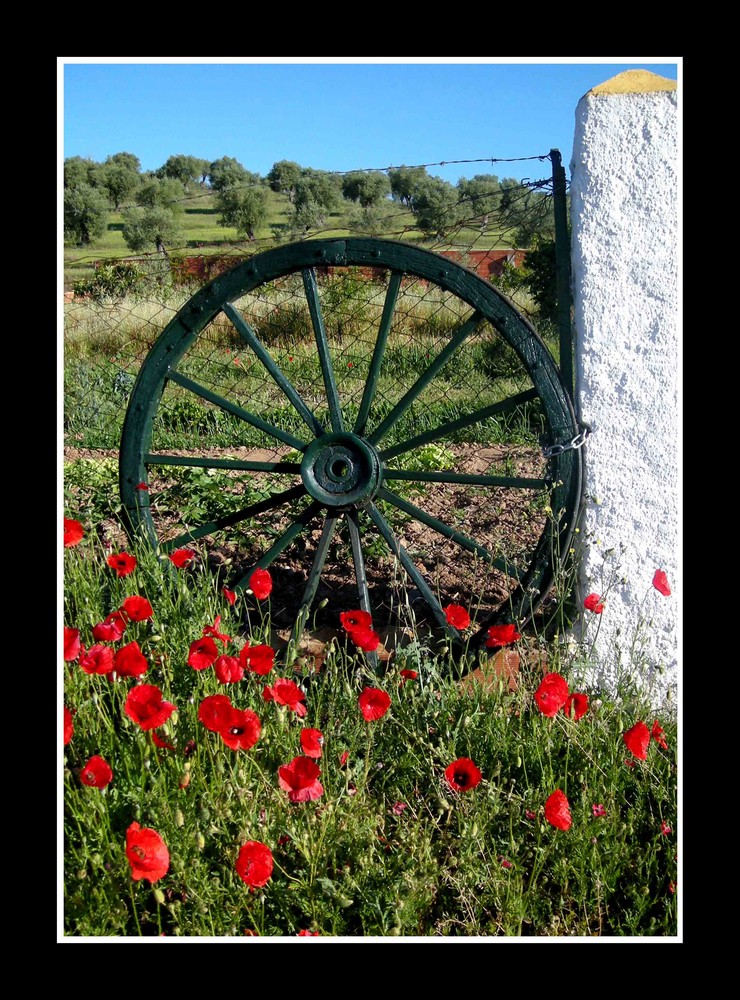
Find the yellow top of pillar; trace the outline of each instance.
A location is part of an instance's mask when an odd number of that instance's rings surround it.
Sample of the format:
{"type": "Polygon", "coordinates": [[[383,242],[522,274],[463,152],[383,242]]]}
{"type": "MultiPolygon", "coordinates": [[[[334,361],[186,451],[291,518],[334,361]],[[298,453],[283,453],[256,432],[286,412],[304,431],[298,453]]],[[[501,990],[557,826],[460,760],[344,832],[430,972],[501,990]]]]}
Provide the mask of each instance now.
{"type": "Polygon", "coordinates": [[[661,91],[672,91],[677,89],[677,82],[645,70],[627,70],[590,89],[585,96],[592,95],[643,93],[661,91]]]}

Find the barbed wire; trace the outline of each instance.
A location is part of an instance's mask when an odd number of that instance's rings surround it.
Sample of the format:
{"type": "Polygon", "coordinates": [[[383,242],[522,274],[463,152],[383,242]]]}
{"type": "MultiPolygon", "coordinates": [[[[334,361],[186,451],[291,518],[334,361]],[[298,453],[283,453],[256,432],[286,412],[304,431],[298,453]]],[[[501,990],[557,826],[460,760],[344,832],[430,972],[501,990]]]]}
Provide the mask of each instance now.
{"type": "Polygon", "coordinates": [[[384,167],[355,168],[347,171],[326,171],[336,175],[344,175],[352,173],[383,172],[400,169],[426,169],[430,167],[474,163],[488,163],[492,164],[508,162],[518,162],[532,160],[543,161],[550,158],[550,153],[531,156],[504,158],[497,158],[491,157],[464,159],[443,160],[429,163],[409,165],[405,164],[392,165],[384,167]]]}

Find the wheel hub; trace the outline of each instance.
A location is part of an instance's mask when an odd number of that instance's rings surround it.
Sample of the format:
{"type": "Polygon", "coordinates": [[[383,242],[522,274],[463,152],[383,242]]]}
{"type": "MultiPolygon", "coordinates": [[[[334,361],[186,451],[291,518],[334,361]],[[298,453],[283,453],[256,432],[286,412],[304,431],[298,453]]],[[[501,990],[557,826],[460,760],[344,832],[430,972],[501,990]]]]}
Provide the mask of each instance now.
{"type": "Polygon", "coordinates": [[[305,451],[301,467],[302,480],[308,492],[313,498],[330,507],[345,507],[374,498],[381,484],[382,469],[379,457],[374,447],[361,437],[350,433],[331,433],[316,439],[305,451]]]}

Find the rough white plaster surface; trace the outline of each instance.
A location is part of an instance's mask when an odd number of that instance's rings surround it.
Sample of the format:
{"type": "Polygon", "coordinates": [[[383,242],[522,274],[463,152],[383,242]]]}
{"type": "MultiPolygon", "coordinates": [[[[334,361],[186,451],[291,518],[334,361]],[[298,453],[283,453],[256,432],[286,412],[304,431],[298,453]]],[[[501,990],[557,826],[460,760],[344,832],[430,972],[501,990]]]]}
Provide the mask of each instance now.
{"type": "Polygon", "coordinates": [[[679,665],[679,351],[677,92],[660,92],[587,94],[578,104],[571,170],[572,248],[576,338],[576,385],[581,418],[593,426],[585,451],[585,512],[580,535],[582,546],[580,599],[593,591],[607,597],[601,616],[584,611],[578,633],[594,640],[592,665],[585,670],[585,681],[615,690],[620,679],[628,674],[658,706],[675,698],[679,665]],[[665,598],[651,584],[657,568],[665,570],[673,593],[665,598]]]}

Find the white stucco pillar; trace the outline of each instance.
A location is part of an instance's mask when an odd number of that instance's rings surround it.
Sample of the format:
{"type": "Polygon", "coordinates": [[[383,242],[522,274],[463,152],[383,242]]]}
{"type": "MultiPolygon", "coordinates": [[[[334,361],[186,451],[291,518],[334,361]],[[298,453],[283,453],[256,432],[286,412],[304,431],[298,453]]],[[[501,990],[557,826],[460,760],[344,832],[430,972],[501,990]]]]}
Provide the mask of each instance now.
{"type": "Polygon", "coordinates": [[[590,592],[607,597],[600,617],[584,610],[578,632],[595,641],[586,679],[613,689],[625,673],[648,691],[656,705],[673,696],[678,678],[680,577],[679,554],[679,450],[678,125],[676,82],[645,71],[627,71],[590,90],[578,103],[571,171],[572,251],[576,341],[576,390],[581,418],[593,427],[585,449],[585,510],[581,530],[580,604],[590,592]],[[652,586],[655,569],[664,570],[673,593],[666,598],[652,586]]]}

